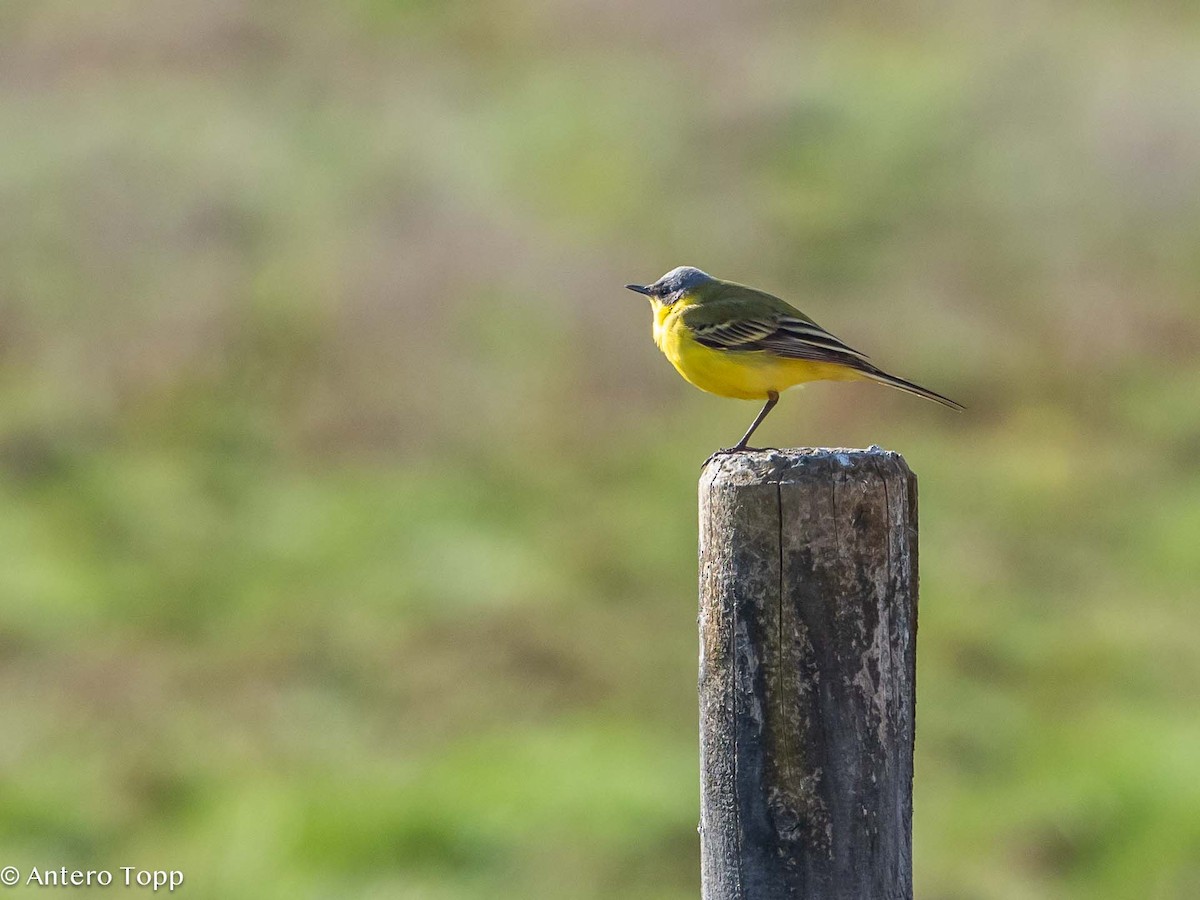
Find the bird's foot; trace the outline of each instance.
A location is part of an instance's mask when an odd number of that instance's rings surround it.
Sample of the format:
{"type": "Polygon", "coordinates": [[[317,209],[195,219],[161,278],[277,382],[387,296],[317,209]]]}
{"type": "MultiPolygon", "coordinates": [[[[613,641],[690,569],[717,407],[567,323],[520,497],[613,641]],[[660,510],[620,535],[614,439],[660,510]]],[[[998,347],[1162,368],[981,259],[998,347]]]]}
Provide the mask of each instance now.
{"type": "Polygon", "coordinates": [[[723,448],[716,451],[708,457],[702,466],[702,468],[706,467],[717,458],[722,456],[731,455],[743,452],[762,452],[770,450],[776,450],[779,448],[763,447],[736,446],[729,448],[723,448]]]}
{"type": "Polygon", "coordinates": [[[739,452],[739,448],[723,448],[717,450],[706,459],[702,465],[702,469],[706,468],[706,467],[719,457],[733,454],[739,452]]]}

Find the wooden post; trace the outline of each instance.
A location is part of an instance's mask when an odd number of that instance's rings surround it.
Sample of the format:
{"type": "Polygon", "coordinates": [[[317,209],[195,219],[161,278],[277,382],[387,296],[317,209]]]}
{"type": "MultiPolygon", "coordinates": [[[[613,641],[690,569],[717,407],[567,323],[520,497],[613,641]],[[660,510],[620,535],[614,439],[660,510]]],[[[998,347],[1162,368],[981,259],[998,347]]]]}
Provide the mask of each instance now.
{"type": "Polygon", "coordinates": [[[912,898],[911,840],[917,605],[917,480],[900,455],[873,447],[868,450],[797,450],[746,452],[715,457],[704,469],[700,483],[700,680],[702,897],[706,900],[908,900],[912,898]]]}

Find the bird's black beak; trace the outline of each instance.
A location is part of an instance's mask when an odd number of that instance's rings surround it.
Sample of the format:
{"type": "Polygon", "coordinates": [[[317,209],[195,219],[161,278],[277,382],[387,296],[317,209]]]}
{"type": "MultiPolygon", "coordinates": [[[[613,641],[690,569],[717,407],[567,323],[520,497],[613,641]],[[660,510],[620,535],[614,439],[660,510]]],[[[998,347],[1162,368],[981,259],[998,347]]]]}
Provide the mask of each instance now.
{"type": "Polygon", "coordinates": [[[624,288],[648,296],[652,296],[653,292],[650,286],[645,286],[634,284],[627,284],[624,288]]]}

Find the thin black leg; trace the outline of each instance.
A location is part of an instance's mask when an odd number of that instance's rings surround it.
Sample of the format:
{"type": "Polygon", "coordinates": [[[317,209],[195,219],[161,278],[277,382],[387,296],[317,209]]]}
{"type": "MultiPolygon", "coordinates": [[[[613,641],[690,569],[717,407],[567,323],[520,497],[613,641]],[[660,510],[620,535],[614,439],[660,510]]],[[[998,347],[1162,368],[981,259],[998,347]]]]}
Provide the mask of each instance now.
{"type": "Polygon", "coordinates": [[[779,401],[779,393],[770,390],[767,401],[745,434],[735,446],[717,451],[710,456],[703,465],[707,466],[716,457],[754,448],[747,447],[748,442],[755,431],[770,412],[779,401]]]}
{"type": "Polygon", "coordinates": [[[748,441],[759,426],[779,401],[779,394],[774,391],[769,391],[766,403],[750,426],[746,433],[736,445],[729,449],[733,452],[743,450],[747,448],[748,441]]]}

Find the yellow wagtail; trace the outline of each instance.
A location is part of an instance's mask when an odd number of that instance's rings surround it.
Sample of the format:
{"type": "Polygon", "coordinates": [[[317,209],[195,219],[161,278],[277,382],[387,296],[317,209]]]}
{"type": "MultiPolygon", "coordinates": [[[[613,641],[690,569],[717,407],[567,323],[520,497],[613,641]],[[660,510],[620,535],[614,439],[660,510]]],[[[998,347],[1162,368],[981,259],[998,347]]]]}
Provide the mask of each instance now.
{"type": "Polygon", "coordinates": [[[648,296],[654,312],[653,336],[656,344],[685,380],[705,391],[724,397],[767,401],[743,437],[730,451],[746,450],[749,439],[779,400],[780,392],[797,384],[817,380],[873,380],[957,409],[964,408],[953,400],[906,380],[891,375],[874,366],[864,354],[854,350],[784,300],[749,287],[716,279],[693,267],[677,267],[650,285],[629,284],[625,288],[648,296]]]}

